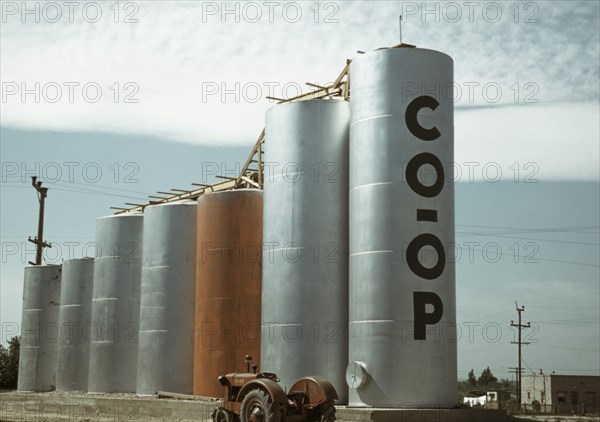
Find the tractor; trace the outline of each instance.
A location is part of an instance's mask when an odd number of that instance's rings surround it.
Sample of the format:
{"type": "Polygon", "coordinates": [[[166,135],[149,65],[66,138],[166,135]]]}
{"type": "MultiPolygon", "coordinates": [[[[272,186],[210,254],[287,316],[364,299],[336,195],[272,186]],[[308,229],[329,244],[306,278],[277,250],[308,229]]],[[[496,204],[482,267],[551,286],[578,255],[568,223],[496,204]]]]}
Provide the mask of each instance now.
{"type": "Polygon", "coordinates": [[[257,373],[258,365],[251,364],[251,357],[247,354],[245,360],[247,367],[247,373],[232,373],[220,376],[217,381],[224,387],[224,396],[222,405],[214,410],[212,417],[214,422],[332,422],[336,420],[334,402],[338,397],[336,390],[330,382],[318,376],[310,376],[301,378],[294,383],[287,394],[283,389],[276,374],[268,372],[261,372],[257,373]]]}

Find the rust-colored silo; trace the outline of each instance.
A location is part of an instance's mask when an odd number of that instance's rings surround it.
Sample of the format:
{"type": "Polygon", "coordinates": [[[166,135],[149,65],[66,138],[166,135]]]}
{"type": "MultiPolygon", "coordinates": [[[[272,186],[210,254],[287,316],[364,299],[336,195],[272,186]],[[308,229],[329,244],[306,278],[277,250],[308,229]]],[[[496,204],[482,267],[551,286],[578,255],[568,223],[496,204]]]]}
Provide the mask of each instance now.
{"type": "Polygon", "coordinates": [[[245,355],[251,355],[255,363],[260,363],[260,329],[262,253],[262,212],[263,196],[260,190],[244,189],[203,195],[198,200],[196,299],[194,376],[194,394],[212,397],[222,397],[223,387],[217,383],[218,376],[230,372],[242,372],[246,370],[245,355]]]}

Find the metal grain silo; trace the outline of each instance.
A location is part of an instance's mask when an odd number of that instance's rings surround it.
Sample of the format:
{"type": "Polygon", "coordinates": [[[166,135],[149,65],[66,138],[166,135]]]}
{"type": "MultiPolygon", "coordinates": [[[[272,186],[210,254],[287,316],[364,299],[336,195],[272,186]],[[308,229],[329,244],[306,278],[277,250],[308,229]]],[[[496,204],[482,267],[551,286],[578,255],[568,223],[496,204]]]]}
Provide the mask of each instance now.
{"type": "Polygon", "coordinates": [[[289,388],[295,380],[303,376],[318,375],[330,380],[337,390],[341,403],[347,402],[347,387],[345,381],[345,370],[347,361],[348,285],[348,180],[348,131],[350,112],[348,102],[333,100],[310,100],[274,106],[266,114],[265,174],[265,192],[263,234],[263,282],[262,305],[261,366],[263,370],[277,373],[283,385],[289,388]]]}
{"type": "Polygon", "coordinates": [[[61,280],[61,266],[55,265],[25,267],[21,336],[19,363],[18,386],[18,391],[50,391],[55,389],[56,382],[57,354],[57,343],[60,337],[61,333],[58,323],[59,315],[61,280]]]}
{"type": "Polygon", "coordinates": [[[456,402],[455,267],[447,255],[453,250],[454,235],[453,136],[453,104],[452,100],[453,62],[449,56],[436,51],[412,48],[390,48],[367,53],[356,58],[351,65],[350,196],[350,287],[349,364],[347,371],[351,405],[386,407],[452,407],[456,402]]]}
{"type": "Polygon", "coordinates": [[[152,395],[159,391],[167,391],[192,395],[193,383],[194,332],[196,244],[196,231],[197,205],[195,201],[182,201],[149,207],[145,209],[143,231],[142,269],[139,344],[137,360],[137,395],[152,395]]]}
{"type": "Polygon", "coordinates": [[[97,258],[95,263],[93,292],[92,315],[90,331],[90,359],[88,389],[89,393],[106,392],[135,392],[136,388],[140,285],[143,215],[138,213],[126,213],[97,219],[96,236],[97,258]]]}
{"type": "Polygon", "coordinates": [[[203,195],[198,200],[196,312],[194,378],[194,394],[213,397],[221,397],[224,389],[217,381],[218,376],[231,372],[246,372],[245,355],[251,355],[255,362],[260,362],[260,327],[262,244],[262,190],[241,189],[203,195]]]}
{"type": "Polygon", "coordinates": [[[56,381],[56,391],[87,391],[88,385],[89,353],[89,338],[87,331],[90,330],[94,268],[94,258],[64,260],[62,267],[62,281],[59,322],[62,334],[58,342],[58,357],[56,381]]]}

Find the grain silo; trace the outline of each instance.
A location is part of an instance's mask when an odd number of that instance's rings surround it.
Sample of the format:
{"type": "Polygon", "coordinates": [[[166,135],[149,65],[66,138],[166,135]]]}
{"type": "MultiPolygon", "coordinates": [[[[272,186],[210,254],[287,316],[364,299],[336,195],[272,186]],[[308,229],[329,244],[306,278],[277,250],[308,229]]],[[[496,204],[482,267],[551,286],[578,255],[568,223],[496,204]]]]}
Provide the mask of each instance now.
{"type": "Polygon", "coordinates": [[[256,363],[260,362],[261,269],[263,192],[255,189],[239,189],[204,195],[198,198],[197,251],[194,383],[194,394],[221,398],[224,389],[217,381],[218,376],[232,372],[243,372],[247,370],[245,356],[250,354],[256,363]]]}
{"type": "Polygon", "coordinates": [[[193,383],[194,334],[196,238],[197,205],[195,201],[180,201],[145,208],[143,229],[142,276],[141,288],[139,344],[137,362],[137,395],[154,395],[158,390],[192,395],[193,383]]]}
{"type": "Polygon", "coordinates": [[[61,265],[46,265],[42,266],[25,267],[21,335],[19,362],[18,391],[34,391],[38,392],[54,390],[56,385],[57,353],[57,343],[61,335],[61,331],[58,324],[61,289],[61,265]]]}
{"type": "Polygon", "coordinates": [[[88,333],[90,329],[92,301],[92,292],[94,272],[94,258],[68,259],[62,263],[62,283],[60,305],[59,325],[62,332],[58,342],[58,357],[56,381],[56,391],[87,391],[88,385],[89,353],[89,337],[88,333]]]}
{"type": "Polygon", "coordinates": [[[261,369],[277,373],[283,386],[289,388],[297,378],[312,375],[319,375],[331,381],[337,390],[341,404],[347,401],[347,388],[344,377],[347,359],[348,287],[348,218],[348,130],[350,111],[348,102],[335,100],[308,100],[274,106],[266,114],[266,128],[264,194],[262,326],[261,345],[261,369]]]}
{"type": "Polygon", "coordinates": [[[445,256],[454,243],[454,191],[452,182],[453,142],[453,104],[447,93],[452,92],[453,60],[439,51],[403,47],[382,49],[359,56],[351,63],[350,196],[350,293],[349,364],[347,371],[351,405],[385,407],[452,407],[456,401],[455,271],[453,262],[445,256]]]}
{"type": "Polygon", "coordinates": [[[138,213],[127,213],[98,218],[96,234],[97,257],[94,270],[93,298],[90,337],[90,356],[88,389],[89,393],[110,392],[135,392],[136,388],[140,285],[143,215],[138,213]]]}

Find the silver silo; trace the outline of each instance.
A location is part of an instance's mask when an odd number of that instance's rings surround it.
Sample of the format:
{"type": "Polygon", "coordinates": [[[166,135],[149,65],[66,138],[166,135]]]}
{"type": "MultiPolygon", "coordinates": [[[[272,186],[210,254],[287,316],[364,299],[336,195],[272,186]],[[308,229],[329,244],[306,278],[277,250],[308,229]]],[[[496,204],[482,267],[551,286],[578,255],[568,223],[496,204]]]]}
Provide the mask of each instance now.
{"type": "Polygon", "coordinates": [[[274,106],[268,111],[266,117],[265,173],[263,228],[263,263],[261,359],[262,370],[275,372],[288,389],[297,378],[312,375],[323,376],[334,384],[342,403],[347,402],[347,388],[344,377],[347,358],[348,288],[348,217],[348,143],[349,105],[346,101],[328,100],[311,100],[274,106]]]}
{"type": "Polygon", "coordinates": [[[347,371],[351,405],[385,407],[452,407],[456,402],[456,349],[455,268],[449,252],[453,251],[454,235],[453,142],[453,61],[449,56],[436,51],[412,48],[382,49],[359,56],[351,64],[350,192],[350,285],[349,364],[347,371]]]}
{"type": "Polygon", "coordinates": [[[26,267],[24,279],[21,337],[19,363],[18,386],[18,391],[50,391],[55,389],[56,382],[57,354],[57,343],[61,333],[58,323],[59,315],[61,280],[61,266],[57,265],[26,267]]]}
{"type": "Polygon", "coordinates": [[[195,298],[196,233],[197,206],[195,201],[184,201],[149,207],[145,209],[143,238],[139,344],[137,363],[137,395],[152,395],[159,391],[167,391],[192,395],[194,360],[194,320],[195,298]]]}
{"type": "Polygon", "coordinates": [[[87,332],[90,328],[92,301],[92,291],[94,272],[94,258],[64,260],[62,267],[62,283],[60,305],[59,325],[62,333],[58,342],[58,357],[56,381],[56,391],[87,391],[88,385],[89,353],[89,337],[87,332]]]}
{"type": "Polygon", "coordinates": [[[89,335],[90,339],[90,359],[88,389],[89,393],[110,392],[135,392],[136,388],[140,286],[143,215],[138,213],[128,213],[99,218],[97,222],[96,233],[97,258],[95,263],[91,327],[89,335]]]}

